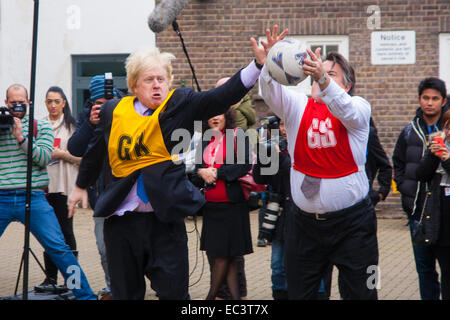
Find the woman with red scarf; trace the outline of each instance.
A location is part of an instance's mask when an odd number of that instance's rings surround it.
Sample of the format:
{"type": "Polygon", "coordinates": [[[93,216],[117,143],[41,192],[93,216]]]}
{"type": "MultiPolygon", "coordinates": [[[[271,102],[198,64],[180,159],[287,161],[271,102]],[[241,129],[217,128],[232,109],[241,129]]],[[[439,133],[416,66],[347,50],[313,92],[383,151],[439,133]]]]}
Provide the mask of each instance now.
{"type": "Polygon", "coordinates": [[[225,114],[216,116],[208,120],[208,129],[204,135],[211,134],[211,141],[204,141],[203,148],[203,164],[197,167],[196,184],[204,187],[207,202],[203,208],[203,224],[200,249],[206,251],[208,256],[214,260],[211,275],[211,286],[206,299],[211,300],[215,299],[222,283],[227,282],[233,300],[239,300],[238,269],[236,263],[236,257],[248,254],[253,252],[252,247],[248,206],[238,179],[243,176],[250,170],[251,166],[249,159],[249,143],[246,136],[245,143],[241,144],[239,138],[241,129],[233,130],[234,124],[232,113],[230,111],[225,114]],[[245,158],[240,157],[239,152],[245,152],[245,158]],[[227,151],[232,153],[233,157],[227,156],[227,151]],[[233,159],[230,164],[229,158],[233,159]]]}

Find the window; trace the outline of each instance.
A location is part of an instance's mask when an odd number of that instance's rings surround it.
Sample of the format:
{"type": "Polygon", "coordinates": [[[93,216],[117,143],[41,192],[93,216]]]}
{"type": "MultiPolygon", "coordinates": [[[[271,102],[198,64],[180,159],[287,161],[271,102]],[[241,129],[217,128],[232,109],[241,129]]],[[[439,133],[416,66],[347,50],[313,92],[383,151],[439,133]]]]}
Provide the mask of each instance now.
{"type": "Polygon", "coordinates": [[[84,103],[90,96],[89,89],[90,82],[93,76],[103,74],[107,72],[112,72],[114,81],[114,88],[121,90],[125,95],[127,92],[125,61],[129,54],[112,54],[110,55],[72,55],[72,94],[73,98],[72,102],[73,114],[76,116],[82,111],[84,103]]]}
{"type": "Polygon", "coordinates": [[[447,91],[450,91],[450,33],[443,33],[439,35],[439,77],[439,78],[446,82],[447,91]]]}
{"type": "MultiPolygon", "coordinates": [[[[349,59],[349,41],[348,36],[328,35],[302,36],[291,36],[293,35],[287,37],[293,39],[300,41],[300,42],[305,44],[306,48],[310,49],[314,52],[319,46],[321,49],[322,59],[324,59],[328,53],[333,52],[338,52],[342,54],[346,59],[349,59]]],[[[296,86],[288,87],[292,90],[302,92],[309,96],[311,95],[312,80],[310,77],[305,80],[296,86]]],[[[267,37],[260,37],[258,41],[265,41],[267,37]]]]}

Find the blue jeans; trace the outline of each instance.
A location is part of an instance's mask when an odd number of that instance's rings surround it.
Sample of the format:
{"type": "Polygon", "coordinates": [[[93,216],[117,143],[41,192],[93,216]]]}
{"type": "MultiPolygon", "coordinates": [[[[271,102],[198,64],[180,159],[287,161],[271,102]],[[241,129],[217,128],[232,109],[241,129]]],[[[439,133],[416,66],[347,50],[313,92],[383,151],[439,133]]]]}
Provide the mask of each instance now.
{"type": "MultiPolygon", "coordinates": [[[[440,286],[438,278],[438,274],[436,270],[436,256],[434,252],[433,247],[429,246],[422,246],[412,245],[416,265],[416,269],[418,274],[420,294],[422,300],[439,300],[440,294],[440,286]]],[[[410,222],[410,231],[412,231],[412,225],[410,222]]]]}
{"type": "MultiPolygon", "coordinates": [[[[65,280],[68,280],[68,286],[74,285],[72,291],[75,297],[79,300],[96,300],[97,298],[91,289],[85,275],[68,245],[66,244],[58,222],[53,210],[46,200],[44,192],[40,191],[32,191],[30,213],[30,231],[47,252],[54,263],[61,272],[65,280]]],[[[18,190],[10,191],[12,190],[4,191],[0,190],[0,238],[6,228],[10,223],[15,221],[24,224],[25,220],[25,191],[18,190]]]]}
{"type": "Polygon", "coordinates": [[[272,273],[271,277],[272,283],[272,290],[280,290],[287,291],[287,286],[285,270],[284,263],[284,245],[281,241],[273,240],[272,244],[271,265],[272,273]]]}

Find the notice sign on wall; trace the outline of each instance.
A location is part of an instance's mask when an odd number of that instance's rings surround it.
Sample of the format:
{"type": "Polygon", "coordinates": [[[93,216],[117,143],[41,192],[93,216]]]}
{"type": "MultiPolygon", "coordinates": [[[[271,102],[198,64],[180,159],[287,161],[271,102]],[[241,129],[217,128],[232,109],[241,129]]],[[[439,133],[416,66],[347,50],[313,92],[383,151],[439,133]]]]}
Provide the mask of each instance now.
{"type": "Polygon", "coordinates": [[[408,64],[414,64],[416,59],[416,46],[415,31],[374,31],[371,35],[371,63],[374,65],[385,65],[408,64]]]}

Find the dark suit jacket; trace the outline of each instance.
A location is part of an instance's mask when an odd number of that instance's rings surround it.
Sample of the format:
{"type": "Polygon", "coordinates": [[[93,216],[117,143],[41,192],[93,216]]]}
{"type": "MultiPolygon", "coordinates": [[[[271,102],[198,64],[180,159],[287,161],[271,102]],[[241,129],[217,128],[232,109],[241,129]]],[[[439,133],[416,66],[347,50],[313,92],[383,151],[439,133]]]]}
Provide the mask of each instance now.
{"type": "MultiPolygon", "coordinates": [[[[190,215],[194,215],[205,203],[204,197],[191,183],[187,178],[184,164],[175,164],[171,161],[166,161],[136,171],[124,178],[116,178],[108,171],[111,177],[111,181],[99,197],[95,208],[94,217],[107,217],[112,215],[128,194],[142,171],[144,184],[149,199],[157,217],[162,221],[167,222],[190,215]]],[[[205,121],[219,114],[225,113],[230,106],[240,101],[249,90],[245,87],[240,79],[240,71],[222,86],[203,92],[195,92],[190,88],[181,88],[176,90],[168,102],[166,110],[159,116],[160,127],[167,150],[170,154],[179,141],[171,141],[171,136],[175,129],[183,128],[188,130],[192,136],[194,129],[194,121],[205,121]]],[[[113,112],[119,101],[108,101],[104,106],[100,114],[101,119],[96,130],[96,135],[84,156],[80,166],[76,185],[83,189],[95,182],[101,169],[102,160],[107,154],[107,149],[112,121],[113,112]]]]}
{"type": "Polygon", "coordinates": [[[390,191],[392,176],[392,167],[386,154],[379,140],[377,133],[377,129],[371,117],[370,122],[370,127],[367,152],[368,150],[366,165],[365,167],[369,182],[369,194],[374,206],[379,202],[379,193],[381,193],[385,199],[390,191]],[[373,184],[376,177],[377,177],[379,187],[378,191],[373,189],[373,184]]]}

